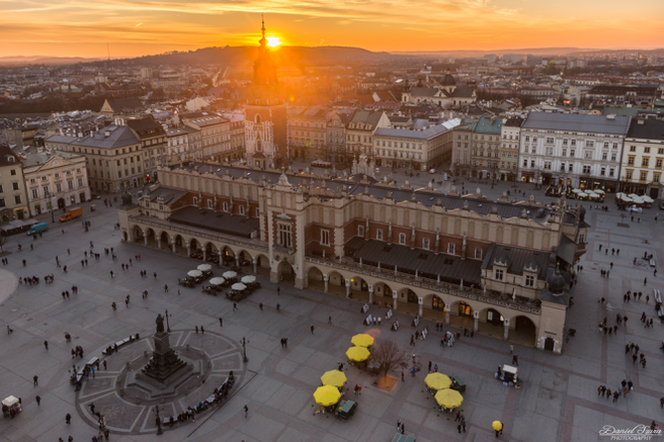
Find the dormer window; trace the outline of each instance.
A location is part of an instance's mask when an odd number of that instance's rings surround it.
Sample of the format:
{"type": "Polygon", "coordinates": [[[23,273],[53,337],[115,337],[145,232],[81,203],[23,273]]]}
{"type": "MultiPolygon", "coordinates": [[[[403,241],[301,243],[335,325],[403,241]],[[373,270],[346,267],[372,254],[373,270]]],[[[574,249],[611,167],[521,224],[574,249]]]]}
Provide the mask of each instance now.
{"type": "Polygon", "coordinates": [[[504,270],[502,269],[495,269],[495,275],[494,279],[496,280],[503,281],[504,277],[504,270]]]}

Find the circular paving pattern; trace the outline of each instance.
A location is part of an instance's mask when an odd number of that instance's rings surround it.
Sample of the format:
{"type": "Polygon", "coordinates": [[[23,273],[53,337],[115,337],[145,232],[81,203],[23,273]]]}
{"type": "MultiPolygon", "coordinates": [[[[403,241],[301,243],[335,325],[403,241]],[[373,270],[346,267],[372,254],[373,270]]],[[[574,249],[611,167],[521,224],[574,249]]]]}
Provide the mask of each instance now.
{"type": "MultiPolygon", "coordinates": [[[[161,417],[175,416],[209,397],[214,389],[221,386],[232,370],[235,378],[235,384],[230,394],[241,385],[246,369],[242,361],[242,351],[240,345],[216,333],[196,333],[190,330],[175,330],[170,333],[170,344],[182,359],[194,366],[193,374],[177,382],[162,392],[157,389],[151,392],[138,387],[131,382],[132,374],[137,372],[148,362],[153,350],[152,336],[142,338],[120,348],[118,352],[105,357],[107,364],[107,371],[102,368],[95,373],[95,377],[83,382],[82,388],[76,394],[77,409],[82,418],[96,428],[99,420],[91,411],[90,404],[94,404],[95,411],[104,416],[107,426],[112,433],[127,434],[143,434],[156,432],[155,408],[158,404],[161,417]]],[[[214,411],[214,406],[202,414],[214,411]]]]}

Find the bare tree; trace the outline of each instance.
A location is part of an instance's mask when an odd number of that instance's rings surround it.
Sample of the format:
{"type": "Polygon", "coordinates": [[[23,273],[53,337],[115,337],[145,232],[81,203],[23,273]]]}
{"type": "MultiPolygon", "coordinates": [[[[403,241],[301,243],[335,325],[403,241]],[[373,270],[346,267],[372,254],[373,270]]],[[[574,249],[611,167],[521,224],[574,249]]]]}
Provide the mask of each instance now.
{"type": "Polygon", "coordinates": [[[383,341],[378,346],[372,355],[372,359],[380,363],[380,370],[383,374],[383,377],[387,377],[390,372],[400,369],[404,369],[408,367],[408,357],[405,351],[398,346],[394,341],[383,341]]]}

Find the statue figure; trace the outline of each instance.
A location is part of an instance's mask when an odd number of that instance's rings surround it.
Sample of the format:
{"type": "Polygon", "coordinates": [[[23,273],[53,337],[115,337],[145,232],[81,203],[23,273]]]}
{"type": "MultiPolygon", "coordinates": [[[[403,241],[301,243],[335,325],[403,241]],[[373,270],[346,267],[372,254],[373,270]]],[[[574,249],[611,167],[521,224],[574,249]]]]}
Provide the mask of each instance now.
{"type": "Polygon", "coordinates": [[[157,329],[157,333],[163,333],[164,331],[164,316],[163,318],[159,313],[156,319],[157,329]]]}

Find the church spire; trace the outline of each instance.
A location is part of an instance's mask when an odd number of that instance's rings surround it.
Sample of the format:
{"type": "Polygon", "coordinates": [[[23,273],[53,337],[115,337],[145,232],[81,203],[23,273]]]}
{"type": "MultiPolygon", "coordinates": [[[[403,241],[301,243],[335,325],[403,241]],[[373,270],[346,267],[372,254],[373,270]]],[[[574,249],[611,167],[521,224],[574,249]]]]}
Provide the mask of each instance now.
{"type": "Polygon", "coordinates": [[[261,14],[262,24],[261,30],[262,32],[262,37],[259,41],[260,44],[262,48],[265,48],[267,44],[267,40],[265,36],[265,31],[266,31],[264,23],[264,18],[263,14],[261,14]]]}

